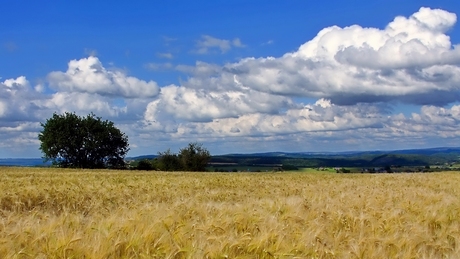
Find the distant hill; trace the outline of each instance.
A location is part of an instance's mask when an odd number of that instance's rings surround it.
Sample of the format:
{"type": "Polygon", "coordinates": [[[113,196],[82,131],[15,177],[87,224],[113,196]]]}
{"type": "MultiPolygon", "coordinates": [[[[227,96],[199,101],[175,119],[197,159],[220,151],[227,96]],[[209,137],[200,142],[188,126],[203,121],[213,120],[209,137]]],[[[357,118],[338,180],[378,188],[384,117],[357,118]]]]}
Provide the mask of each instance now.
{"type": "Polygon", "coordinates": [[[357,151],[335,152],[274,152],[243,154],[233,154],[213,156],[210,162],[217,163],[222,163],[235,164],[247,166],[278,164],[300,167],[374,167],[397,166],[416,166],[443,165],[458,162],[460,157],[460,148],[454,147],[442,147],[438,148],[416,149],[381,151],[357,151]]]}
{"type": "MultiPolygon", "coordinates": [[[[273,152],[242,154],[229,154],[212,156],[210,163],[223,165],[227,164],[230,166],[238,165],[243,166],[272,166],[285,165],[301,167],[373,167],[396,166],[413,166],[442,165],[460,162],[460,147],[440,147],[436,148],[418,149],[379,151],[356,151],[334,152],[273,152]]],[[[6,158],[0,160],[0,166],[49,166],[51,163],[44,163],[41,158],[6,158]]],[[[155,159],[159,155],[141,155],[143,156],[128,157],[127,160],[155,159]]]]}
{"type": "Polygon", "coordinates": [[[251,156],[258,157],[298,157],[302,158],[317,157],[331,157],[342,156],[347,157],[347,156],[370,155],[395,154],[413,154],[422,155],[445,154],[460,154],[460,147],[437,147],[439,148],[415,149],[400,150],[372,151],[352,151],[330,152],[271,152],[257,153],[243,154],[245,153],[237,154],[227,154],[221,156],[242,156],[247,157],[251,156]]]}
{"type": "Polygon", "coordinates": [[[125,159],[128,160],[138,160],[149,159],[153,159],[159,156],[157,155],[141,155],[143,156],[129,157],[125,159]]]}
{"type": "Polygon", "coordinates": [[[44,162],[42,158],[1,158],[0,161],[0,166],[18,166],[22,167],[41,166],[48,166],[52,164],[49,162],[44,162]]]}

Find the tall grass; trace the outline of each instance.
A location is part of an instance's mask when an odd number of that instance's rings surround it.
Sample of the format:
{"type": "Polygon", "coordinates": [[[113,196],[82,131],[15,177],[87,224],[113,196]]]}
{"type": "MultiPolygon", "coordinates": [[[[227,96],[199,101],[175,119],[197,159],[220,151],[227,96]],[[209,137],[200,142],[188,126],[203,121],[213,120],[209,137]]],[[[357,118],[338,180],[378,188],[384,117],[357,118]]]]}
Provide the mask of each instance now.
{"type": "Polygon", "coordinates": [[[361,175],[289,173],[179,173],[45,169],[35,168],[0,168],[0,258],[7,258],[457,258],[460,252],[460,174],[452,173],[425,174],[361,175]]]}

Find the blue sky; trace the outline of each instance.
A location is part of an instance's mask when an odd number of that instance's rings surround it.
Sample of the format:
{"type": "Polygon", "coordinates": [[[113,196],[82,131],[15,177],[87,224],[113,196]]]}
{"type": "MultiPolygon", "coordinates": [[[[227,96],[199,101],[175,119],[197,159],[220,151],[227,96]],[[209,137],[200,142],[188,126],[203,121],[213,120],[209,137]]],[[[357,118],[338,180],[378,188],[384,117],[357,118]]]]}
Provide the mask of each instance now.
{"type": "Polygon", "coordinates": [[[41,124],[55,112],[71,111],[84,116],[91,112],[113,121],[128,135],[131,146],[130,155],[152,154],[170,148],[174,151],[192,141],[202,142],[213,154],[276,151],[332,151],[417,148],[459,145],[460,107],[460,31],[457,23],[460,7],[458,1],[257,1],[227,1],[91,1],[66,2],[58,1],[1,1],[0,38],[0,157],[39,157],[37,134],[41,129],[41,124]]]}

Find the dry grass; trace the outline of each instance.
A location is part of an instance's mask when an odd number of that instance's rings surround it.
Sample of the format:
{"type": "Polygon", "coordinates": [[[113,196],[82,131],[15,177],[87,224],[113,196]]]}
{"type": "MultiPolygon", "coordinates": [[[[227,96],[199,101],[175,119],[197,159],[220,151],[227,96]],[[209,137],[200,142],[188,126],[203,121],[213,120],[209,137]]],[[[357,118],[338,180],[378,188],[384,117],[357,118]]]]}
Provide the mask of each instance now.
{"type": "Polygon", "coordinates": [[[26,168],[0,168],[0,258],[7,258],[458,258],[460,254],[460,173],[419,174],[363,175],[284,173],[145,173],[122,171],[93,171],[26,168]]]}

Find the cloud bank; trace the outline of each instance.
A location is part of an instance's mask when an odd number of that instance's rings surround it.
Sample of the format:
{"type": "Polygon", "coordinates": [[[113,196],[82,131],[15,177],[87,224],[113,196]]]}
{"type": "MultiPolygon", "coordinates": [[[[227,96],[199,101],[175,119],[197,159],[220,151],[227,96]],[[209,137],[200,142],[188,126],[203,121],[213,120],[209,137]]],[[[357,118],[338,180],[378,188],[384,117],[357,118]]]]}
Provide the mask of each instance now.
{"type": "Polygon", "coordinates": [[[227,64],[214,71],[214,75],[211,79],[207,70],[195,75],[186,86],[233,89],[236,87],[229,78],[236,77],[240,85],[258,91],[270,94],[285,96],[300,96],[314,98],[328,98],[335,104],[352,105],[362,102],[373,103],[391,100],[420,105],[426,104],[445,105],[459,100],[458,92],[460,80],[459,76],[460,50],[459,45],[452,45],[446,32],[452,29],[457,19],[456,15],[442,10],[422,8],[410,17],[397,17],[383,29],[367,28],[356,25],[343,28],[334,26],[323,29],[311,40],[300,46],[298,50],[278,58],[246,58],[234,63],[227,64]]]}

